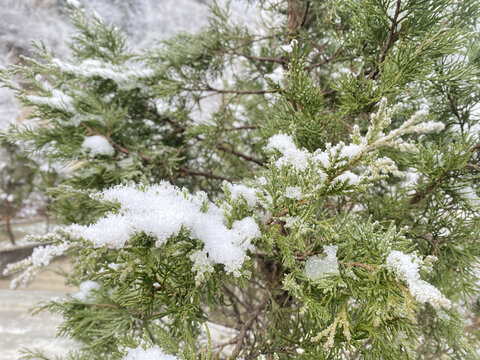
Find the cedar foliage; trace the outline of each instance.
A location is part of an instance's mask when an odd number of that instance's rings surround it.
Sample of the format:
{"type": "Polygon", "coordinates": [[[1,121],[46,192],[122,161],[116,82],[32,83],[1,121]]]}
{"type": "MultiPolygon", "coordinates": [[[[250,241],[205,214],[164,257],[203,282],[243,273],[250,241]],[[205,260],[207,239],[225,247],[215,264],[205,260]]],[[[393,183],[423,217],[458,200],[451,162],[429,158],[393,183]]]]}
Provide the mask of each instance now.
{"type": "MultiPolygon", "coordinates": [[[[209,26],[197,34],[181,33],[141,53],[132,52],[118,29],[72,5],[70,14],[79,32],[71,39],[72,58],[61,60],[40,44],[35,57],[1,72],[4,84],[16,90],[20,101],[34,109],[35,127],[12,127],[7,138],[28,143],[35,152],[49,146],[49,157],[76,165],[60,185],[49,190],[57,222],[66,226],[38,240],[55,242],[51,252],[71,254],[74,268],[67,281],[74,284],[96,284],[86,297],[70,296],[41,306],[65,317],[59,333],[79,341],[82,347],[70,355],[71,359],[121,359],[134,347],[155,349],[155,345],[181,359],[265,358],[272,359],[477,359],[480,333],[478,280],[479,232],[479,131],[476,109],[480,96],[477,83],[480,67],[477,23],[480,7],[477,1],[369,0],[325,1],[290,0],[252,3],[271,18],[258,33],[229,19],[228,6],[213,4],[209,26]],[[177,187],[179,196],[189,199],[189,193],[204,190],[203,214],[216,202],[229,229],[246,217],[254,219],[260,231],[251,240],[241,267],[229,272],[227,264],[211,261],[202,241],[187,224],[160,243],[154,234],[139,230],[121,247],[96,245],[86,236],[75,236],[68,224],[88,225],[125,210],[120,199],[107,199],[105,190],[116,185],[146,193],[164,179],[177,187]],[[112,151],[94,154],[85,150],[84,140],[94,135],[105,139],[112,151]],[[226,342],[210,336],[209,327],[230,328],[226,342]],[[393,262],[396,255],[420,273],[412,274],[393,262]],[[200,112],[210,98],[218,106],[214,112],[200,112]],[[204,263],[193,259],[199,253],[205,255],[204,263]]],[[[26,270],[18,282],[28,281],[41,267],[33,258],[11,266],[9,272],[26,270]]],[[[33,350],[25,358],[39,358],[33,350]]]]}

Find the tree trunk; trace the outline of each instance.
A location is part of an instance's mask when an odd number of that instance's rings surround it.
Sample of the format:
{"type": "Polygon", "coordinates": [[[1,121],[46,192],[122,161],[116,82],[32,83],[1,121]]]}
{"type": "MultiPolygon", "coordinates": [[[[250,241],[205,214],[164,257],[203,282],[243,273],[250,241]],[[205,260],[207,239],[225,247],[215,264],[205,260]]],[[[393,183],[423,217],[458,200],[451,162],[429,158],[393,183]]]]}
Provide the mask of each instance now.
{"type": "Polygon", "coordinates": [[[7,231],[9,237],[12,244],[15,245],[15,238],[13,232],[11,228],[10,219],[10,205],[8,201],[6,201],[5,206],[5,219],[7,231]]]}

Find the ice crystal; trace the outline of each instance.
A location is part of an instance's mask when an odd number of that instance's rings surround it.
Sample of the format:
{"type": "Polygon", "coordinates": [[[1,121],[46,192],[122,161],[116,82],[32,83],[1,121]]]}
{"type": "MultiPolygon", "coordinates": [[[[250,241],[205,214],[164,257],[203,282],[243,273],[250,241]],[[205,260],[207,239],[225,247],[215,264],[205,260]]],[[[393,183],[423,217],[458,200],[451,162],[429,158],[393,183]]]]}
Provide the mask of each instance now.
{"type": "Polygon", "coordinates": [[[300,200],[302,193],[300,187],[296,186],[294,187],[287,187],[285,191],[285,196],[288,198],[296,200],[300,200]]]}

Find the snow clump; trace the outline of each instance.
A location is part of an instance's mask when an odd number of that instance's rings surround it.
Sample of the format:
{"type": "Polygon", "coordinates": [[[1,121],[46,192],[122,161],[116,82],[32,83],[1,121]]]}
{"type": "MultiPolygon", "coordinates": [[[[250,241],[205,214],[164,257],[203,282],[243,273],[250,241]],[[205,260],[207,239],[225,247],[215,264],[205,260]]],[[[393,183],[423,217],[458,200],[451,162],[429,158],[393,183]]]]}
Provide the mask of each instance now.
{"type": "Polygon", "coordinates": [[[91,157],[94,157],[98,155],[103,155],[112,156],[115,154],[115,150],[105,137],[97,135],[92,135],[94,136],[89,136],[84,138],[82,145],[82,149],[86,152],[88,152],[91,157]]]}
{"type": "Polygon", "coordinates": [[[93,281],[88,280],[88,281],[81,282],[79,286],[79,290],[73,297],[80,301],[86,301],[90,296],[91,298],[92,292],[93,290],[97,290],[100,288],[99,284],[93,281]]]}
{"type": "Polygon", "coordinates": [[[157,345],[156,345],[148,349],[144,349],[140,346],[134,349],[128,349],[127,353],[122,360],[181,360],[177,357],[172,355],[168,355],[164,353],[162,349],[157,345]]]}
{"type": "Polygon", "coordinates": [[[386,267],[397,275],[398,278],[404,281],[408,284],[410,293],[420,303],[429,303],[436,309],[442,307],[449,309],[452,303],[435,287],[426,281],[420,279],[419,271],[424,262],[415,255],[409,254],[405,254],[399,251],[394,250],[387,256],[386,263],[386,267]]]}
{"type": "Polygon", "coordinates": [[[191,238],[201,240],[204,244],[203,252],[191,255],[191,259],[194,263],[193,271],[200,272],[198,276],[202,276],[202,271],[211,271],[211,267],[215,264],[223,264],[227,273],[232,273],[236,276],[240,276],[240,270],[244,262],[248,258],[246,252],[251,246],[251,240],[260,235],[260,229],[252,217],[246,217],[233,223],[231,228],[226,227],[221,209],[209,201],[204,193],[190,194],[185,190],[174,186],[165,181],[155,185],[146,187],[141,185],[117,186],[104,191],[99,195],[100,199],[119,203],[121,207],[119,213],[110,213],[105,217],[88,226],[73,225],[68,228],[69,233],[74,237],[81,238],[92,243],[95,248],[105,247],[120,249],[128,245],[129,238],[142,232],[157,239],[155,245],[159,247],[166,243],[168,239],[179,234],[181,230],[186,230],[191,238]]]}
{"type": "Polygon", "coordinates": [[[326,255],[326,257],[322,259],[317,256],[313,256],[308,259],[305,266],[305,273],[308,279],[315,281],[323,278],[328,275],[335,275],[339,274],[338,261],[336,254],[337,254],[338,247],[334,245],[329,245],[324,247],[324,252],[326,255]]]}

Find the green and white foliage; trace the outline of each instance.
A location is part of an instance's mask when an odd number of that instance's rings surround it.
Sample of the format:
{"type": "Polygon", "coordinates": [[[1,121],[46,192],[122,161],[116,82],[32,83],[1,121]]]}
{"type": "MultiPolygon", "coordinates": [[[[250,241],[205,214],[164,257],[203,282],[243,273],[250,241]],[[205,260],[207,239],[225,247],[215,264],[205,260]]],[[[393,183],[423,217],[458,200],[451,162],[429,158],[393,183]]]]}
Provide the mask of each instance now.
{"type": "Polygon", "coordinates": [[[48,144],[56,148],[50,155],[79,164],[63,186],[53,189],[54,204],[66,225],[37,240],[51,242],[24,261],[9,266],[7,274],[23,270],[13,285],[27,284],[55,255],[72,254],[73,270],[68,280],[81,288],[79,294],[48,302],[42,306],[65,316],[60,332],[82,343],[71,359],[212,359],[235,358],[256,359],[477,359],[479,351],[479,205],[478,187],[480,138],[476,110],[478,95],[477,21],[480,13],[477,1],[292,1],[251,3],[252,9],[266,20],[261,26],[246,27],[230,18],[223,6],[214,3],[209,27],[196,35],[182,33],[139,55],[128,52],[120,34],[93,16],[90,24],[79,8],[71,14],[81,33],[71,43],[75,56],[67,62],[41,51],[44,60],[10,70],[30,80],[28,92],[19,87],[19,97],[34,107],[40,124],[32,129],[13,129],[12,139],[29,141],[38,149],[48,144]],[[147,126],[142,119],[152,120],[156,126],[147,126]],[[228,335],[223,341],[218,331],[228,335]]]}

